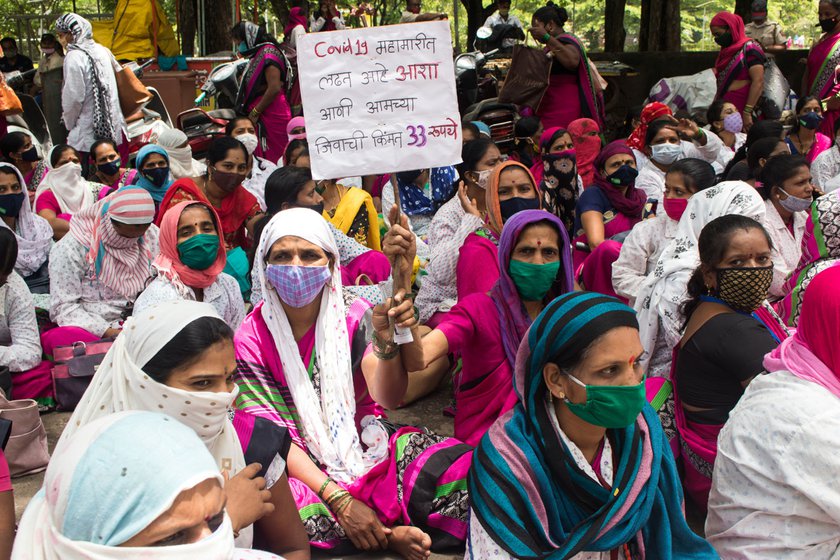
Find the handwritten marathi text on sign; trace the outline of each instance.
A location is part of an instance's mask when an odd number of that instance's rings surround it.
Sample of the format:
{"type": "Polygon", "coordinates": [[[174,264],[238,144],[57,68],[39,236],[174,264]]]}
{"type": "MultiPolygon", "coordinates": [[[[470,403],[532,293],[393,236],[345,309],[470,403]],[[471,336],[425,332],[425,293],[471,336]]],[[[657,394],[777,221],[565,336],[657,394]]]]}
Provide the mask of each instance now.
{"type": "Polygon", "coordinates": [[[313,175],[316,179],[385,173],[455,164],[460,161],[460,124],[455,89],[450,32],[447,22],[428,22],[305,35],[298,44],[298,61],[313,175]]]}

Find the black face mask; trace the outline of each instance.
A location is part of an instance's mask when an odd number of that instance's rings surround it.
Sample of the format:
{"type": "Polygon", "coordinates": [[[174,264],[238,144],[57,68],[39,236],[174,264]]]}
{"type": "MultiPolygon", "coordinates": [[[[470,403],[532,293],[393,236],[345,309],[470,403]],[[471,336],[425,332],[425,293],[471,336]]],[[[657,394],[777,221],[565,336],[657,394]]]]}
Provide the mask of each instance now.
{"type": "Polygon", "coordinates": [[[122,159],[118,158],[113,161],[98,165],[97,168],[103,175],[107,176],[111,176],[115,175],[119,172],[121,164],[121,160],[122,159]]]}
{"type": "Polygon", "coordinates": [[[27,195],[23,192],[19,193],[4,195],[0,195],[0,217],[6,217],[17,218],[27,195]]]}
{"type": "Polygon", "coordinates": [[[318,214],[322,214],[324,209],[324,203],[322,202],[314,205],[303,205],[299,207],[303,208],[307,208],[312,210],[318,213],[318,214]]]}
{"type": "Polygon", "coordinates": [[[32,162],[38,161],[41,159],[38,155],[36,147],[32,146],[29,150],[22,152],[20,156],[23,161],[32,162]]]}
{"type": "Polygon", "coordinates": [[[529,199],[518,197],[499,202],[501,215],[504,223],[512,216],[517,213],[524,210],[539,209],[540,205],[539,200],[536,198],[529,199]]]}
{"type": "Polygon", "coordinates": [[[837,23],[837,19],[835,16],[834,18],[820,19],[818,24],[821,29],[824,33],[827,33],[834,29],[837,23]]]}
{"type": "Polygon", "coordinates": [[[714,38],[714,40],[720,47],[725,48],[731,46],[733,42],[732,36],[730,32],[726,32],[714,38]]]}

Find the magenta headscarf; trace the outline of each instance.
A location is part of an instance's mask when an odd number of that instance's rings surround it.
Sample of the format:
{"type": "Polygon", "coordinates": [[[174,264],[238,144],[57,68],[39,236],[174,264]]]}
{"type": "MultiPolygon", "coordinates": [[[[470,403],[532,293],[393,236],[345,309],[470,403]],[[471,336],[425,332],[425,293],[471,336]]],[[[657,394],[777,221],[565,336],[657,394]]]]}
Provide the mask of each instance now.
{"type": "Polygon", "coordinates": [[[840,398],[840,347],[837,343],[837,334],[840,329],[840,299],[837,288],[840,283],[840,267],[834,266],[823,271],[816,275],[807,287],[807,298],[803,301],[796,334],[783,341],[781,345],[765,356],[764,365],[768,372],[786,370],[798,377],[822,386],[836,396],[840,398]]]}
{"type": "Polygon", "coordinates": [[[607,180],[603,175],[603,168],[610,157],[620,154],[627,154],[635,158],[632,149],[627,146],[624,140],[616,140],[604,147],[594,161],[595,174],[593,184],[599,187],[607,197],[610,203],[617,211],[626,216],[637,221],[641,219],[643,209],[647,199],[646,194],[641,190],[636,188],[634,182],[629,186],[624,194],[607,180]]]}
{"type": "Polygon", "coordinates": [[[490,291],[490,296],[493,300],[499,313],[502,339],[505,352],[511,368],[515,367],[517,350],[531,323],[530,318],[525,310],[515,285],[508,271],[512,253],[522,231],[528,226],[537,222],[546,221],[552,223],[558,231],[560,256],[560,269],[554,285],[561,290],[557,295],[573,291],[573,266],[569,240],[565,227],[558,217],[543,210],[524,210],[515,214],[506,221],[502,230],[499,246],[499,260],[500,274],[499,279],[490,291]]]}
{"type": "Polygon", "coordinates": [[[291,32],[296,26],[301,25],[308,31],[308,25],[309,21],[307,17],[302,14],[303,10],[299,7],[295,7],[290,10],[289,15],[288,22],[284,29],[284,36],[289,37],[291,32]]]}

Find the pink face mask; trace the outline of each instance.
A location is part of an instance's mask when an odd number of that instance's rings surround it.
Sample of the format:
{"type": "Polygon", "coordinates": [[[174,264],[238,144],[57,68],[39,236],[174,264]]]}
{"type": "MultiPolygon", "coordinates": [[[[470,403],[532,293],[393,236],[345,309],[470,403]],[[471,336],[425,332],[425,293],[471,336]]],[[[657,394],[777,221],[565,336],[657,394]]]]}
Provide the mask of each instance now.
{"type": "Polygon", "coordinates": [[[679,221],[686,209],[687,205],[689,199],[671,198],[666,197],[663,201],[663,205],[666,213],[672,220],[679,221]]]}

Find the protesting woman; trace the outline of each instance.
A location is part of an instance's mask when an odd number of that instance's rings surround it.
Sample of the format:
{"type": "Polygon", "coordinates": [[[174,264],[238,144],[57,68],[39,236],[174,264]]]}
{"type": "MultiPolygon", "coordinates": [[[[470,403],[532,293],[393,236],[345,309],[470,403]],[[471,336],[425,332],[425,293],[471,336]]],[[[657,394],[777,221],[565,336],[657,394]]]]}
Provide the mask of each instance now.
{"type": "Polygon", "coordinates": [[[201,177],[180,179],[171,185],[161,203],[155,223],[160,223],[164,214],[173,206],[187,200],[210,202],[220,219],[226,250],[236,247],[250,248],[254,225],[261,215],[261,210],[257,199],[242,186],[247,173],[248,152],[241,142],[228,136],[221,136],[213,141],[207,155],[207,170],[205,175],[201,177]]]}
{"type": "MultiPolygon", "coordinates": [[[[541,208],[540,194],[530,173],[522,164],[512,161],[499,163],[491,173],[485,192],[486,223],[467,236],[459,250],[456,272],[456,287],[459,301],[473,293],[487,293],[498,280],[496,272],[499,268],[499,242],[504,223],[518,212],[528,210],[537,210],[541,208]]],[[[459,196],[466,213],[485,220],[478,209],[477,201],[467,199],[467,187],[460,187],[459,196]]]]}
{"type": "Polygon", "coordinates": [[[463,185],[468,199],[475,202],[479,215],[466,212],[460,196],[453,197],[436,212],[429,228],[427,243],[430,249],[429,263],[426,268],[427,275],[423,279],[416,301],[420,314],[420,322],[433,327],[457,301],[457,283],[456,274],[460,249],[466,238],[484,224],[483,216],[487,213],[485,192],[492,172],[501,159],[501,152],[489,138],[481,138],[465,143],[462,150],[462,163],[458,169],[463,185]]]}
{"type": "Polygon", "coordinates": [[[817,275],[809,288],[809,300],[804,304],[796,333],[763,358],[763,369],[770,374],[756,376],[747,388],[718,437],[718,450],[705,530],[710,542],[724,558],[786,558],[796,560],[831,557],[840,548],[840,527],[836,516],[838,497],[833,480],[839,466],[837,454],[822,452],[834,447],[840,425],[840,356],[834,335],[840,329],[840,268],[833,268],[817,275]]]}
{"type": "Polygon", "coordinates": [[[782,155],[768,158],[759,176],[761,186],[758,190],[765,202],[766,212],[764,226],[772,241],[774,270],[770,294],[771,301],[776,301],[787,295],[785,284],[800,262],[802,254],[802,242],[809,211],[812,205],[814,188],[811,181],[811,175],[806,159],[800,156],[782,155]]]}
{"type": "Polygon", "coordinates": [[[467,560],[511,560],[515,558],[564,558],[606,560],[613,558],[667,558],[718,559],[712,548],[689,528],[683,513],[683,495],[676,465],[658,417],[645,400],[645,383],[639,360],[643,352],[634,311],[613,298],[588,292],[574,292],[555,299],[536,317],[518,350],[514,382],[519,400],[515,408],[496,421],[477,448],[469,477],[471,510],[470,533],[466,556],[467,560]]]}
{"type": "Polygon", "coordinates": [[[31,501],[23,515],[15,540],[12,558],[16,560],[62,560],[80,558],[139,560],[153,558],[161,560],[192,558],[223,560],[282,560],[267,552],[235,549],[230,500],[226,502],[223,485],[226,481],[204,444],[192,430],[164,414],[132,411],[105,416],[77,430],[72,438],[63,439],[47,469],[43,488],[31,501]]]}
{"type": "Polygon", "coordinates": [[[545,305],[556,297],[573,290],[571,254],[565,228],[556,217],[541,210],[522,210],[505,222],[498,248],[498,279],[489,291],[475,292],[460,299],[433,331],[423,337],[424,367],[450,353],[462,356],[462,367],[455,389],[455,437],[471,445],[477,445],[483,435],[496,419],[513,407],[517,399],[512,382],[517,348],[532,321],[545,305]]]}
{"type": "Polygon", "coordinates": [[[33,137],[26,133],[15,131],[7,134],[0,139],[0,153],[5,161],[14,165],[21,173],[24,179],[26,188],[29,192],[30,204],[34,199],[36,190],[49,170],[48,163],[39,155],[38,150],[33,143],[33,137]]]}
{"type": "Polygon", "coordinates": [[[36,213],[48,221],[53,229],[53,238],[58,242],[69,230],[69,222],[74,214],[94,204],[99,197],[100,191],[104,186],[98,183],[85,180],[82,176],[82,169],[78,152],[69,145],[57,145],[50,153],[51,172],[44,177],[36,192],[34,206],[36,213]]]}
{"type": "Polygon", "coordinates": [[[291,117],[291,108],[285,92],[289,69],[287,60],[276,40],[262,28],[251,22],[243,21],[235,25],[231,31],[232,39],[238,43],[238,52],[249,60],[236,101],[236,107],[242,113],[248,115],[258,129],[258,135],[261,140],[254,153],[272,162],[277,162],[283,154],[288,142],[286,127],[291,117]]]}
{"type": "Polygon", "coordinates": [[[134,305],[135,313],[158,303],[183,299],[209,303],[233,330],[237,329],[245,317],[244,305],[237,280],[223,272],[226,264],[226,255],[220,232],[220,221],[214,209],[207,203],[185,201],[171,208],[161,220],[159,240],[160,250],[153,263],[158,275],[140,295],[134,305]]]}
{"type": "Polygon", "coordinates": [[[805,156],[809,165],[820,154],[831,147],[831,137],[819,132],[821,125],[824,120],[822,104],[818,98],[807,96],[799,99],[796,106],[796,120],[786,139],[788,145],[792,154],[805,156]]]}
{"type": "Polygon", "coordinates": [[[37,293],[49,293],[49,275],[45,274],[52,244],[53,230],[47,220],[33,212],[26,193],[26,186],[21,172],[13,165],[0,162],[0,212],[0,226],[8,229],[15,233],[18,244],[18,253],[15,270],[27,283],[32,290],[36,287],[44,290],[37,293]]]}
{"type": "Polygon", "coordinates": [[[638,174],[632,150],[622,141],[614,141],[603,149],[594,162],[596,171],[593,185],[584,191],[577,203],[575,223],[576,237],[573,242],[586,244],[592,253],[574,250],[576,272],[583,266],[584,283],[589,290],[612,295],[611,266],[620,253],[620,243],[610,238],[628,231],[641,220],[646,200],[645,194],[634,185],[638,174]]]}
{"type": "Polygon", "coordinates": [[[726,12],[720,12],[710,20],[710,29],[715,41],[721,48],[714,69],[717,80],[717,90],[716,99],[721,99],[732,103],[742,115],[743,126],[747,131],[753,125],[753,112],[763,92],[764,82],[764,64],[766,57],[760,44],[749,39],[745,33],[743,20],[741,16],[726,12]]]}
{"type": "Polygon", "coordinates": [[[779,305],[781,314],[788,326],[796,327],[807,289],[810,283],[817,274],[826,269],[840,264],[840,236],[837,231],[837,225],[840,221],[840,191],[834,191],[817,199],[809,212],[801,245],[802,255],[799,265],[791,276],[785,288],[787,295],[779,305]]]}
{"type": "Polygon", "coordinates": [[[763,201],[754,188],[740,181],[720,183],[701,192],[689,199],[674,238],[663,251],[652,273],[647,276],[636,297],[635,308],[639,314],[640,336],[647,353],[643,361],[649,376],[669,378],[673,349],[682,338],[684,322],[679,310],[686,296],[686,291],[689,280],[699,264],[698,240],[702,230],[709,222],[724,215],[733,214],[749,217],[760,223],[764,220],[765,208],[763,201]]]}
{"type": "Polygon", "coordinates": [[[674,386],[676,424],[683,450],[684,482],[687,493],[701,509],[706,510],[712,480],[711,475],[717,452],[717,436],[752,378],[763,372],[763,356],[774,349],[781,340],[752,314],[765,302],[773,276],[770,238],[759,222],[745,216],[727,215],[714,220],[703,228],[698,241],[699,265],[692,274],[686,289],[688,298],[680,308],[680,316],[684,321],[684,333],[677,349],[671,378],[674,386]]]}
{"type": "Polygon", "coordinates": [[[535,39],[545,45],[544,50],[552,59],[549,83],[536,113],[541,119],[545,129],[556,127],[566,128],[572,121],[582,117],[590,118],[601,124],[604,120],[603,97],[589,64],[589,60],[584,48],[578,39],[564,31],[564,25],[569,20],[566,10],[549,2],[545,7],[540,8],[533,14],[530,32],[535,39]]]}
{"type": "Polygon", "coordinates": [[[53,389],[50,363],[41,360],[42,352],[33,298],[25,282],[14,270],[18,252],[17,240],[13,232],[5,228],[0,228],[0,306],[0,362],[11,372],[12,394],[6,398],[21,399],[35,399],[44,405],[52,404],[53,389]]]}
{"type": "Polygon", "coordinates": [[[173,183],[170,167],[169,157],[165,149],[154,144],[148,144],[138,151],[135,163],[138,175],[135,185],[140,187],[149,192],[156,205],[156,218],[162,215],[160,208],[165,197],[170,187],[173,183]]]}
{"type": "Polygon", "coordinates": [[[122,324],[130,314],[135,300],[145,288],[153,273],[152,262],[158,251],[158,228],[152,224],[155,210],[153,200],[146,190],[137,187],[126,187],[74,216],[68,235],[56,244],[50,254],[49,275],[51,280],[50,319],[59,326],[42,334],[45,355],[51,356],[54,347],[116,336],[122,329],[122,324]]]}
{"type": "MultiPolygon", "coordinates": [[[[393,310],[382,304],[375,308],[369,322],[370,303],[342,292],[337,247],[326,221],[310,209],[294,208],[277,213],[263,229],[254,265],[261,279],[265,298],[246,319],[235,338],[238,364],[239,407],[288,428],[293,440],[287,463],[291,486],[312,546],[323,549],[349,548],[375,550],[389,548],[408,559],[426,558],[431,546],[442,547],[462,544],[466,533],[466,497],[463,482],[471,457],[471,448],[455,440],[430,434],[417,428],[389,426],[380,420],[381,406],[396,407],[402,400],[409,381],[399,347],[391,341],[388,318],[406,329],[417,326],[410,299],[401,300],[409,281],[414,252],[413,236],[388,236],[384,243],[401,243],[399,305],[393,310]],[[372,335],[373,353],[365,352],[372,335]]],[[[401,230],[408,235],[406,216],[401,216],[401,230]]]]}
{"type": "Polygon", "coordinates": [[[831,137],[835,128],[835,123],[840,115],[840,86],[835,79],[837,66],[840,61],[840,0],[820,0],[818,7],[819,25],[823,33],[817,42],[812,47],[808,55],[806,68],[803,75],[801,91],[804,95],[809,95],[817,98],[823,103],[824,117],[819,129],[824,134],[831,137]]]}
{"type": "Polygon", "coordinates": [[[715,181],[715,172],[710,163],[694,158],[686,158],[675,163],[666,175],[665,184],[665,196],[662,207],[657,213],[655,217],[636,224],[622,243],[619,257],[612,265],[612,283],[617,295],[627,299],[629,304],[633,306],[646,277],[653,271],[662,253],[676,234],[677,227],[691,197],[697,193],[711,187],[715,181]]]}
{"type": "Polygon", "coordinates": [[[133,184],[137,176],[137,170],[124,167],[116,145],[113,141],[103,139],[95,142],[90,149],[90,155],[94,168],[94,173],[90,177],[105,187],[101,189],[99,198],[103,198],[112,192],[124,186],[133,184]]]}
{"type": "Polygon", "coordinates": [[[72,437],[80,428],[101,417],[112,413],[133,410],[164,413],[196,432],[212,456],[218,473],[224,471],[227,479],[228,511],[239,546],[251,548],[255,530],[269,550],[279,553],[295,551],[294,558],[309,560],[306,538],[298,518],[285,476],[286,456],[289,448],[288,433],[268,422],[261,422],[241,411],[231,414],[238,391],[234,381],[236,367],[232,331],[208,304],[180,300],[152,306],[128,319],[125,331],[117,338],[73,414],[59,444],[72,437]],[[236,425],[249,434],[248,438],[238,438],[236,425]]]}

